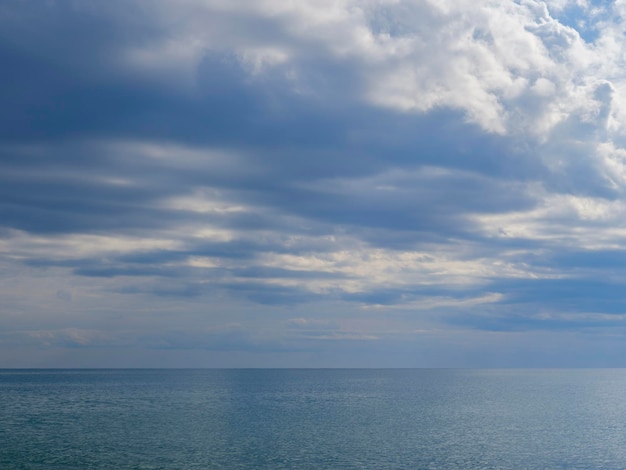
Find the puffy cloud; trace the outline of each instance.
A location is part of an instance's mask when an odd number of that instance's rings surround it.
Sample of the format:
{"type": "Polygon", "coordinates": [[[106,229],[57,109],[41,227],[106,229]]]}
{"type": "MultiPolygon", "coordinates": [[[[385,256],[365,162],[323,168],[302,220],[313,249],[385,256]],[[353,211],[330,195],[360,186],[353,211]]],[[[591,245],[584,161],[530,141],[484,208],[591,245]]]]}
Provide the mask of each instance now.
{"type": "Polygon", "coordinates": [[[330,351],[328,343],[389,346],[392,341],[426,341],[430,352],[453,337],[466,344],[483,337],[476,332],[621,329],[623,300],[619,287],[626,228],[623,223],[626,143],[624,125],[623,3],[524,0],[519,2],[374,0],[229,2],[185,0],[177,3],[140,1],[85,5],[79,2],[7,2],[0,7],[0,57],[4,71],[0,84],[0,216],[1,326],[17,339],[0,338],[0,345],[52,348],[121,348],[229,351],[330,351]]]}

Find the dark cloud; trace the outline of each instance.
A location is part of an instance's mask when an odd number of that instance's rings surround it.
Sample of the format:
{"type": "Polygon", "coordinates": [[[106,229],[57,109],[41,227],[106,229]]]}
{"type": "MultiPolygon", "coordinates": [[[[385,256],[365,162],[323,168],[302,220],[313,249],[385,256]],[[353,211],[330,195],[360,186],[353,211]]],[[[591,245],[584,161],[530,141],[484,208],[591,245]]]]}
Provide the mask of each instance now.
{"type": "MultiPolygon", "coordinates": [[[[619,327],[626,300],[620,290],[624,255],[610,204],[621,203],[620,163],[619,148],[611,152],[610,130],[619,102],[618,89],[605,79],[583,80],[574,87],[556,72],[573,63],[554,63],[541,91],[536,85],[543,65],[574,45],[575,37],[516,3],[512,10],[545,26],[537,35],[524,23],[520,30],[545,46],[517,71],[494,50],[499,40],[486,24],[473,26],[470,46],[480,43],[476,69],[494,66],[483,75],[449,57],[449,50],[457,50],[454,30],[444,39],[438,31],[449,20],[463,32],[465,21],[417,4],[372,5],[321,30],[301,28],[302,14],[297,4],[269,15],[259,5],[222,7],[209,1],[175,6],[163,2],[113,1],[100,4],[8,0],[0,8],[0,270],[11,283],[0,293],[8,327],[26,312],[35,324],[45,312],[59,323],[54,333],[28,331],[19,337],[70,348],[138,343],[150,348],[223,350],[310,351],[315,340],[369,340],[378,334],[378,314],[364,314],[363,306],[388,315],[389,331],[428,331],[433,325],[499,332],[619,327]],[[149,331],[140,342],[135,332],[113,340],[94,330],[119,328],[110,311],[155,311],[168,304],[167,329],[188,311],[203,313],[171,333],[149,331]],[[217,318],[223,311],[253,323],[246,328],[191,334],[206,318],[217,318]],[[279,331],[269,340],[250,333],[264,324],[256,309],[283,314],[271,324],[279,331]],[[362,319],[370,331],[348,331],[336,317],[362,319]],[[312,318],[285,326],[285,311],[300,310],[312,318]],[[583,98],[572,106],[550,86],[583,98]],[[71,328],[77,317],[88,323],[83,330],[71,328]],[[80,317],[75,313],[96,311],[103,317],[80,317]],[[390,54],[388,42],[406,40],[390,54]],[[285,339],[285,328],[299,331],[295,338],[285,339]]],[[[561,10],[562,21],[574,26],[582,7],[561,10]]],[[[583,29],[589,40],[599,33],[588,21],[583,29]]]]}

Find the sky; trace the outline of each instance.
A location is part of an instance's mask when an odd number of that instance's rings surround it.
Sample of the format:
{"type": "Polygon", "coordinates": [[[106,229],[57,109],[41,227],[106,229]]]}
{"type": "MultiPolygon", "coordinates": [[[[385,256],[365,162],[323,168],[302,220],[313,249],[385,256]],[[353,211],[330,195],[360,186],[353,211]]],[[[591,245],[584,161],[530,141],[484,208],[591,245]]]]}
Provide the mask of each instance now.
{"type": "Polygon", "coordinates": [[[106,0],[4,0],[0,8],[0,367],[626,367],[626,1],[622,0],[248,0],[106,0]]]}

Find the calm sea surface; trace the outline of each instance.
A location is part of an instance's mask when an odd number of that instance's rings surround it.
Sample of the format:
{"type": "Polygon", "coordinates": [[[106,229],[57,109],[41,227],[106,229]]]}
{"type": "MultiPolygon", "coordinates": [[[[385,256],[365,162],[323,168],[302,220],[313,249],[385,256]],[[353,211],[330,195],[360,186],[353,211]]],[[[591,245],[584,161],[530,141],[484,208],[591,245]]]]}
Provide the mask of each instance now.
{"type": "Polygon", "coordinates": [[[626,370],[291,370],[0,370],[0,469],[344,469],[463,469],[486,468],[525,469],[626,469],[626,370]]]}

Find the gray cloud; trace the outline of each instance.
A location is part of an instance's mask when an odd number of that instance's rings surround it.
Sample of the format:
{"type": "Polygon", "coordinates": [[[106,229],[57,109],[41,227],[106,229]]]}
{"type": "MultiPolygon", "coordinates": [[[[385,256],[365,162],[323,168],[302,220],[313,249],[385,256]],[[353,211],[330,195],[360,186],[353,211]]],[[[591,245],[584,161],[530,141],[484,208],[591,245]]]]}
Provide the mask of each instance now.
{"type": "Polygon", "coordinates": [[[165,2],[48,3],[8,1],[0,9],[0,106],[0,279],[11,280],[0,288],[3,328],[19,332],[10,347],[74,348],[92,345],[143,349],[302,352],[323,357],[330,341],[363,351],[371,340],[390,347],[405,332],[428,338],[434,351],[442,330],[465,336],[456,343],[479,341],[480,332],[587,331],[621,327],[624,299],[620,293],[626,156],[623,125],[624,65],[611,55],[611,40],[621,38],[620,5],[604,5],[596,12],[566,2],[485,4],[436,2],[360,2],[341,0],[324,16],[314,1],[289,4],[267,0],[245,4],[188,1],[175,7],[165,2]],[[235,316],[243,327],[195,335],[205,322],[218,322],[235,316]]]}

